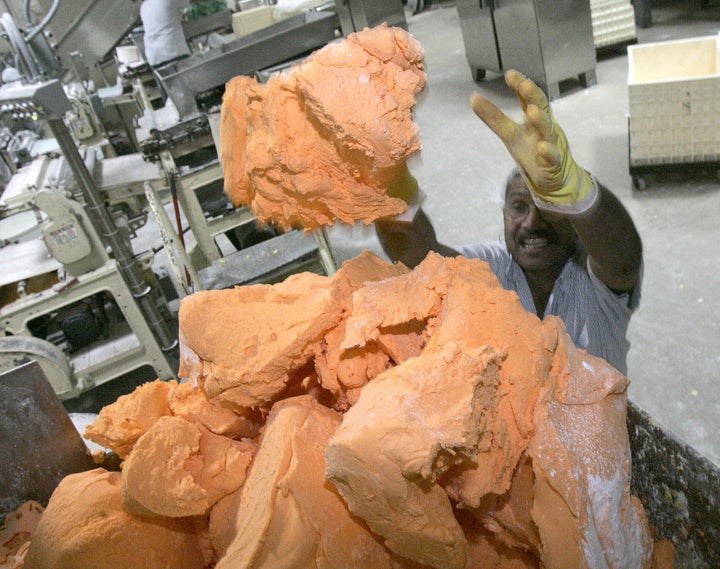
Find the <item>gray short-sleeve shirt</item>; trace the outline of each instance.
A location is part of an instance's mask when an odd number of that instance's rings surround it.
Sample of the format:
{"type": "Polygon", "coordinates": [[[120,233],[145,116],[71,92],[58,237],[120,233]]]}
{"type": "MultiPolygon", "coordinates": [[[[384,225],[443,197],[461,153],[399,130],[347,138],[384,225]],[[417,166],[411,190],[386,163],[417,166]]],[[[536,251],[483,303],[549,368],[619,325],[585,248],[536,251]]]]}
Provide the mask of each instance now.
{"type": "MultiPolygon", "coordinates": [[[[632,292],[619,294],[612,291],[594,275],[589,265],[585,251],[581,249],[568,260],[554,286],[544,314],[556,315],[562,319],[573,342],[590,353],[606,360],[623,374],[627,373],[627,354],[630,344],[626,336],[630,318],[639,305],[642,276],[632,292]]],[[[479,258],[486,261],[505,289],[517,291],[524,309],[537,315],[531,292],[525,274],[512,257],[503,240],[475,245],[468,245],[457,248],[458,252],[469,258],[479,258]]]]}

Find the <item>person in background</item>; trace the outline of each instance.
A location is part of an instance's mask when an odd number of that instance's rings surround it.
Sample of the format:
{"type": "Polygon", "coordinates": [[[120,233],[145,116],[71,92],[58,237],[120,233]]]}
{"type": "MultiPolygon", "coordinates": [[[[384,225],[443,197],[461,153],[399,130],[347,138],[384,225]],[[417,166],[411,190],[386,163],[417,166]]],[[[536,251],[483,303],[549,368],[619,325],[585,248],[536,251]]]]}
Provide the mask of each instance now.
{"type": "MultiPolygon", "coordinates": [[[[629,214],[616,196],[576,163],[571,154],[565,134],[552,115],[547,97],[537,85],[512,69],[505,74],[506,83],[519,99],[524,115],[523,123],[516,123],[486,98],[475,92],[470,100],[473,110],[502,141],[517,164],[506,183],[503,209],[504,240],[453,248],[439,242],[428,216],[420,208],[411,222],[388,218],[375,221],[375,228],[384,251],[393,260],[414,267],[432,250],[447,257],[461,255],[486,261],[505,289],[516,291],[524,308],[540,317],[550,314],[561,317],[575,345],[607,361],[622,373],[627,374],[628,328],[630,318],[639,305],[643,267],[641,238],[629,214]]],[[[417,194],[417,183],[411,175],[403,176],[403,195],[417,194]]]]}
{"type": "Polygon", "coordinates": [[[189,0],[143,0],[139,9],[144,31],[143,41],[145,57],[149,65],[154,68],[167,64],[190,55],[191,51],[183,33],[182,22],[182,14],[184,9],[190,5],[189,0]]]}

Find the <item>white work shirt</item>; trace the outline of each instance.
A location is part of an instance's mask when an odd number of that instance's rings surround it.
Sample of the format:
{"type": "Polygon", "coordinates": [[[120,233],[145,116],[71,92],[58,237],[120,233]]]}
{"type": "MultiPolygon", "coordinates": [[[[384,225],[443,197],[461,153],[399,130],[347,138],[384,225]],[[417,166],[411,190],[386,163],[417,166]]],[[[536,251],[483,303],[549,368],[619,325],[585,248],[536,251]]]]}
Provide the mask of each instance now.
{"type": "MultiPolygon", "coordinates": [[[[575,345],[607,361],[623,374],[627,373],[627,354],[630,344],[627,338],[627,331],[630,319],[639,304],[642,279],[642,270],[638,283],[631,293],[617,294],[611,290],[592,272],[585,251],[581,250],[568,260],[553,287],[545,312],[560,317],[575,345]]],[[[469,258],[479,258],[486,261],[505,289],[517,292],[523,307],[531,313],[537,314],[531,291],[523,270],[514,260],[502,240],[475,245],[470,245],[457,248],[458,252],[469,258]]]]}
{"type": "Polygon", "coordinates": [[[179,57],[190,55],[191,51],[184,36],[182,25],[182,10],[189,5],[189,0],[144,0],[141,5],[140,12],[144,30],[144,51],[147,62],[152,66],[156,66],[179,57]]]}

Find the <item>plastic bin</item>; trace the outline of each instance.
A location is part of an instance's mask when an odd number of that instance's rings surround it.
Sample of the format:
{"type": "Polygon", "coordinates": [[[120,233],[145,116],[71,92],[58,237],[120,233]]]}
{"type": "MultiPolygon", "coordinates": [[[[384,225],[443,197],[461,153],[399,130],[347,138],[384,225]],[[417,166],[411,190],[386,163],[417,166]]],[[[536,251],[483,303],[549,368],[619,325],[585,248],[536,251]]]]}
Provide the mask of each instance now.
{"type": "Polygon", "coordinates": [[[634,42],[636,41],[635,20],[634,9],[630,0],[590,0],[594,43],[596,49],[634,42]]]}
{"type": "Polygon", "coordinates": [[[720,39],[717,35],[697,38],[628,46],[629,130],[630,163],[631,171],[638,166],[674,164],[706,164],[720,162],[720,39]]]}

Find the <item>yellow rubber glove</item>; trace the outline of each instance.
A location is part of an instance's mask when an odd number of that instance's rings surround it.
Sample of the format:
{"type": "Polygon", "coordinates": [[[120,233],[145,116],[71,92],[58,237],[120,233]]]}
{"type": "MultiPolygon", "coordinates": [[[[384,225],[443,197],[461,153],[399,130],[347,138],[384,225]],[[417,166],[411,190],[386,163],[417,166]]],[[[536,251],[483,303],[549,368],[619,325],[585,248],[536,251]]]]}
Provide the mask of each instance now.
{"type": "Polygon", "coordinates": [[[410,172],[406,164],[403,164],[400,170],[393,178],[388,185],[388,196],[399,198],[409,203],[413,201],[418,191],[419,186],[417,181],[413,175],[410,172]]]}
{"type": "Polygon", "coordinates": [[[472,109],[503,142],[516,162],[529,187],[542,202],[559,205],[561,210],[570,205],[568,212],[586,211],[594,200],[596,189],[591,175],[577,164],[571,155],[566,136],[552,115],[547,97],[536,84],[517,71],[511,70],[504,75],[507,85],[518,97],[524,113],[524,122],[517,123],[507,116],[491,101],[477,93],[473,93],[471,100],[472,109]]]}
{"type": "Polygon", "coordinates": [[[400,172],[396,174],[388,185],[388,190],[387,192],[389,196],[402,199],[407,203],[408,207],[407,211],[394,217],[395,221],[411,223],[423,202],[425,196],[423,192],[419,189],[419,185],[416,179],[410,172],[405,163],[400,172]]]}

